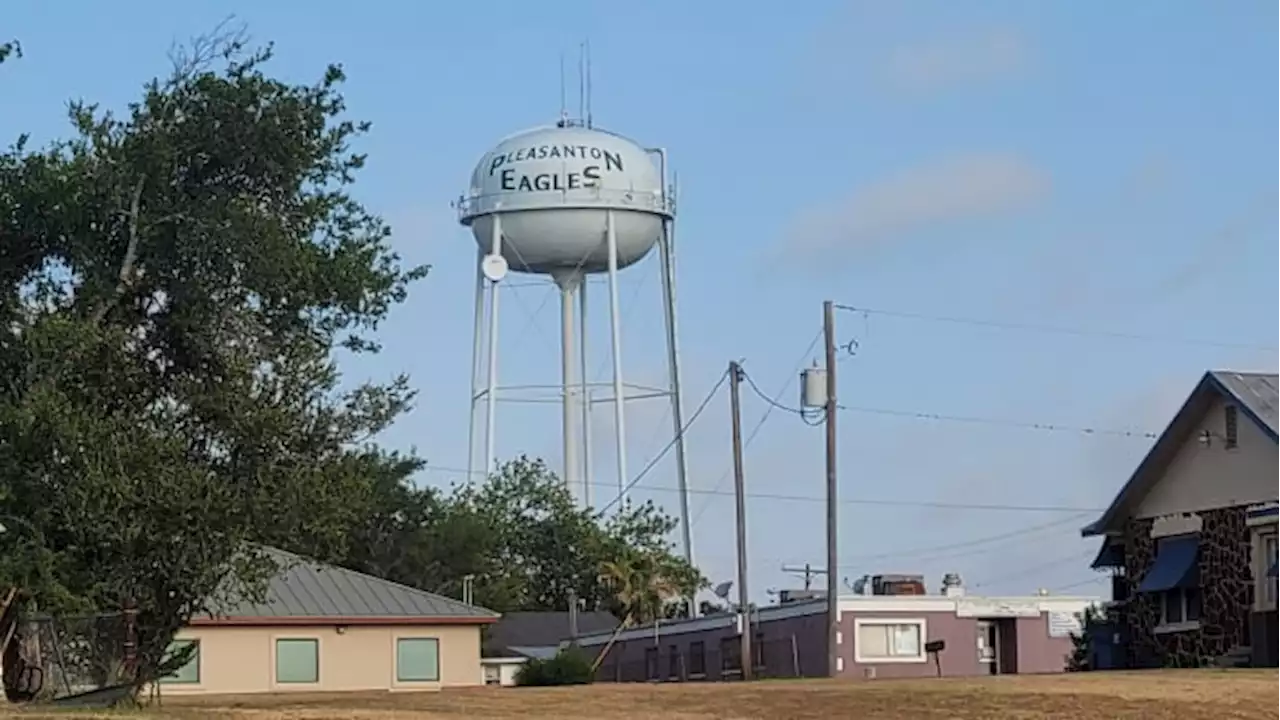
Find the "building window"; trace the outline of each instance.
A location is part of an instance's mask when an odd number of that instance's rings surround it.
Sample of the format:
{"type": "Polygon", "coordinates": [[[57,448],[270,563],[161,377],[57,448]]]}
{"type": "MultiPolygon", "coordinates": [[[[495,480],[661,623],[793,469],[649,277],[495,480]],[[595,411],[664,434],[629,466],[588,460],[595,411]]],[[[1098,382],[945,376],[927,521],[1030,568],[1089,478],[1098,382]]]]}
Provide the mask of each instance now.
{"type": "Polygon", "coordinates": [[[739,636],[735,635],[721,638],[720,643],[721,667],[722,673],[726,674],[731,673],[736,673],[741,671],[741,642],[739,636]]]}
{"type": "Polygon", "coordinates": [[[924,651],[925,621],[921,619],[855,619],[855,658],[858,663],[923,662],[927,661],[927,656],[924,651]]]}
{"type": "Polygon", "coordinates": [[[439,641],[435,638],[398,638],[396,644],[396,672],[397,682],[438,682],[440,678],[439,655],[439,641]]]}
{"type": "Polygon", "coordinates": [[[690,643],[688,650],[688,672],[690,677],[705,677],[706,668],[705,645],[703,641],[696,641],[690,643]]]}
{"type": "Polygon", "coordinates": [[[200,684],[200,645],[199,640],[175,640],[169,646],[166,656],[166,661],[177,658],[179,653],[186,652],[189,648],[191,653],[187,662],[170,674],[159,681],[163,684],[200,684]]]}
{"type": "Polygon", "coordinates": [[[644,657],[645,661],[646,677],[647,680],[659,680],[659,663],[658,648],[654,647],[650,647],[645,649],[644,657]]]}
{"type": "Polygon", "coordinates": [[[1199,588],[1178,588],[1164,592],[1161,596],[1161,625],[1174,625],[1199,622],[1201,614],[1201,596],[1199,588]]]}
{"type": "Polygon", "coordinates": [[[1279,595],[1277,581],[1277,534],[1273,531],[1259,534],[1255,552],[1258,559],[1255,563],[1255,596],[1257,609],[1262,611],[1275,610],[1277,606],[1277,602],[1279,595]]]}
{"type": "Polygon", "coordinates": [[[319,643],[317,639],[292,638],[276,640],[275,648],[276,682],[282,684],[298,684],[319,683],[319,643]]]}
{"type": "Polygon", "coordinates": [[[1225,448],[1231,449],[1238,447],[1238,408],[1233,405],[1228,405],[1224,407],[1224,442],[1225,448]]]}

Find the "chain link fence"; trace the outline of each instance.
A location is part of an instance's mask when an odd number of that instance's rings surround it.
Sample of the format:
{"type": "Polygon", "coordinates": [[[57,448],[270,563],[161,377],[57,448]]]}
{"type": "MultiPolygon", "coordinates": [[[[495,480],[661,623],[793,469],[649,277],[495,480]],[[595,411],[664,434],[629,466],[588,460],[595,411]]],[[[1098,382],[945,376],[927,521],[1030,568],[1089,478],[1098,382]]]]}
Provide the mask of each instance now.
{"type": "Polygon", "coordinates": [[[126,657],[128,630],[125,613],[106,613],[86,616],[29,616],[17,622],[13,638],[4,651],[3,672],[5,692],[11,701],[49,700],[76,695],[127,682],[126,657]]]}

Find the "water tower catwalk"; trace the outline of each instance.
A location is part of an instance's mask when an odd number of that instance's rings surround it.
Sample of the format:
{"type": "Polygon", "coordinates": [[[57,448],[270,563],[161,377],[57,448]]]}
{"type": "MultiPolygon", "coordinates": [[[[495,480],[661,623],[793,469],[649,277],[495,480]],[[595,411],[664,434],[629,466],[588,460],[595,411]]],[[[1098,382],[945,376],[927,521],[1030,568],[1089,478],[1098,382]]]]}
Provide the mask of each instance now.
{"type": "Polygon", "coordinates": [[[549,276],[559,289],[561,308],[561,380],[553,401],[562,404],[563,459],[562,478],[581,504],[602,506],[625,496],[629,481],[626,447],[626,401],[657,398],[668,399],[672,407],[675,457],[684,549],[690,555],[683,416],[674,283],[674,193],[668,186],[666,153],[575,121],[563,120],[555,125],[529,130],[504,139],[481,159],[473,173],[468,194],[459,201],[461,223],[470,227],[479,246],[475,305],[469,470],[494,470],[498,404],[530,388],[499,386],[499,287],[509,271],[549,276]],[[618,274],[647,256],[656,245],[659,252],[669,380],[664,388],[643,387],[624,381],[618,274]],[[587,275],[607,274],[612,383],[588,382],[587,275]],[[612,407],[617,464],[616,485],[592,481],[591,409],[599,404],[612,407]],[[484,405],[483,458],[477,461],[478,417],[484,405]],[[603,488],[596,504],[592,500],[592,487],[603,488]]]}

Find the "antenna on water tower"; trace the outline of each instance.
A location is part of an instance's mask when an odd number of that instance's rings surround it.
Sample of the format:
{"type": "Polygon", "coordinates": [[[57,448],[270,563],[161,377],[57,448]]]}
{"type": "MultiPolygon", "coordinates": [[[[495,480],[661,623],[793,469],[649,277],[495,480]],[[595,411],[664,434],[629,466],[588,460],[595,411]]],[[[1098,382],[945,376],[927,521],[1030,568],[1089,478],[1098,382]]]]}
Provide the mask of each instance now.
{"type": "Polygon", "coordinates": [[[580,120],[585,117],[586,97],[586,62],[585,43],[581,43],[579,47],[579,96],[578,119],[580,120]]]}
{"type": "Polygon", "coordinates": [[[568,126],[569,118],[567,108],[567,94],[565,72],[565,58],[563,50],[559,56],[559,73],[560,95],[560,106],[559,119],[557,126],[562,128],[568,126]]]}
{"type": "Polygon", "coordinates": [[[585,62],[586,110],[584,119],[588,129],[593,128],[592,93],[591,47],[589,39],[584,42],[585,62]]]}

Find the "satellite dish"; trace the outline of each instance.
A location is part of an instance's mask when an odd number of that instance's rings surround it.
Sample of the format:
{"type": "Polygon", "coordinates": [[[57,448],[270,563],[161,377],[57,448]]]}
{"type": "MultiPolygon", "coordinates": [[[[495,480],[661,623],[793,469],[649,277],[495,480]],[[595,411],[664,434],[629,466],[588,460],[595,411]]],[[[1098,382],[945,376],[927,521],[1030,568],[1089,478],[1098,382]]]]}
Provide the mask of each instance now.
{"type": "Polygon", "coordinates": [[[721,599],[727,599],[729,593],[733,585],[733,581],[727,581],[716,585],[713,589],[713,594],[721,599]]]}
{"type": "Polygon", "coordinates": [[[494,283],[500,282],[508,274],[509,266],[507,261],[502,255],[488,254],[483,259],[481,265],[481,269],[485,278],[494,283]]]}

